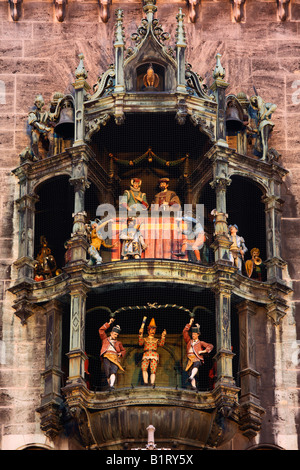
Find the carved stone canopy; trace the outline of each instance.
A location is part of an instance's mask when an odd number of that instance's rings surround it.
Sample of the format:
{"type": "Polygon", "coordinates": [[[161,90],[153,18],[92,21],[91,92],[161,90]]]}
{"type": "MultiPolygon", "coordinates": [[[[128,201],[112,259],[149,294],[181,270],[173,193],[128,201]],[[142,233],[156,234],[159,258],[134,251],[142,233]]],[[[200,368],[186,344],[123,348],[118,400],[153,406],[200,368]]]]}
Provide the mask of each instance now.
{"type": "MultiPolygon", "coordinates": [[[[131,38],[133,45],[125,48],[125,37],[123,23],[125,18],[122,10],[116,10],[115,53],[115,63],[111,65],[109,69],[101,75],[93,88],[93,93],[85,93],[83,103],[83,111],[85,118],[85,134],[88,142],[94,133],[98,132],[108,121],[112,115],[116,123],[121,125],[124,121],[127,113],[138,112],[176,112],[176,119],[179,124],[184,124],[187,116],[197,116],[197,122],[201,122],[201,126],[213,141],[215,140],[215,127],[217,102],[215,94],[206,88],[201,77],[192,70],[192,66],[186,63],[185,56],[186,42],[184,26],[184,15],[180,9],[177,17],[177,26],[175,42],[175,46],[167,45],[171,35],[164,31],[159,21],[155,16],[156,9],[155,2],[147,1],[143,7],[147,17],[142,19],[141,24],[131,38]]],[[[81,67],[83,65],[81,55],[81,67]]]]}

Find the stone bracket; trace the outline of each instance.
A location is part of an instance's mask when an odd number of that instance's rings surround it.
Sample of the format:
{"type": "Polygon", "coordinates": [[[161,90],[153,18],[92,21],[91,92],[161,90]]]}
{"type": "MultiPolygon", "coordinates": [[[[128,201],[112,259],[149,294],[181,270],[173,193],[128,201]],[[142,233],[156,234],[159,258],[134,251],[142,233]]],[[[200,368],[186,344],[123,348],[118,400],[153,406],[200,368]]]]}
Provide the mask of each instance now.
{"type": "Polygon", "coordinates": [[[99,1],[100,13],[100,17],[103,23],[107,23],[110,17],[110,14],[111,0],[97,0],[99,1]]]}
{"type": "Polygon", "coordinates": [[[65,18],[66,13],[67,1],[69,0],[54,0],[56,17],[59,22],[63,22],[65,18]]]}
{"type": "Polygon", "coordinates": [[[8,0],[9,2],[10,10],[13,21],[17,21],[20,19],[21,15],[21,7],[23,0],[8,0]]]}

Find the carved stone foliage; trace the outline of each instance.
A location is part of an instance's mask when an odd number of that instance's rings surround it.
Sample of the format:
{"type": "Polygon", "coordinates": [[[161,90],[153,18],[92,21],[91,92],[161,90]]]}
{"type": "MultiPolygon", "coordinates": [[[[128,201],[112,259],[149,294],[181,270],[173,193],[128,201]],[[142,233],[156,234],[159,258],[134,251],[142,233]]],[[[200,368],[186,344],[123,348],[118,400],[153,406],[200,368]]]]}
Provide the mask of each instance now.
{"type": "Polygon", "coordinates": [[[106,113],[102,116],[98,117],[86,122],[86,133],[85,137],[86,141],[90,141],[92,137],[92,135],[100,130],[101,126],[105,126],[109,120],[110,119],[110,115],[106,113]]]}
{"type": "Polygon", "coordinates": [[[114,90],[115,82],[115,70],[114,65],[111,65],[110,68],[99,77],[97,82],[93,87],[94,94],[92,95],[87,95],[86,97],[88,100],[93,99],[93,100],[102,97],[108,96],[112,94],[114,90]]]}
{"type": "Polygon", "coordinates": [[[188,93],[192,96],[196,96],[207,99],[214,100],[215,102],[215,98],[214,94],[209,91],[207,87],[203,82],[204,81],[202,77],[200,77],[197,73],[192,70],[192,65],[188,63],[186,65],[185,75],[186,81],[186,88],[188,93]]]}
{"type": "Polygon", "coordinates": [[[195,112],[196,113],[194,113],[190,115],[190,119],[194,126],[199,126],[199,130],[203,132],[208,135],[212,142],[216,141],[215,136],[215,129],[214,125],[211,121],[207,122],[200,114],[195,112]]]}

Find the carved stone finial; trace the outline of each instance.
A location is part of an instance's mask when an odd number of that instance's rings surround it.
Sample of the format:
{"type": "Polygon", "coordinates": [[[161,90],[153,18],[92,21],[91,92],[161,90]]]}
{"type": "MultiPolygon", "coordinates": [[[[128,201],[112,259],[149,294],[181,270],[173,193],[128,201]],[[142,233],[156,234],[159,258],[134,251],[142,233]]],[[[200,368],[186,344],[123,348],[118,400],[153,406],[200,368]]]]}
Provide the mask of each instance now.
{"type": "Polygon", "coordinates": [[[178,25],[176,31],[176,37],[177,39],[176,44],[177,46],[186,47],[186,38],[183,21],[185,16],[182,12],[182,10],[180,7],[178,15],[176,17],[178,25]]]}
{"type": "Polygon", "coordinates": [[[157,10],[156,4],[156,0],[144,0],[144,5],[143,9],[146,14],[149,24],[153,21],[154,15],[154,14],[157,10]]]}
{"type": "Polygon", "coordinates": [[[66,10],[67,0],[54,0],[56,13],[56,17],[59,22],[63,22],[65,18],[66,10]]]}
{"type": "Polygon", "coordinates": [[[123,17],[123,10],[119,9],[117,10],[116,10],[115,14],[117,18],[115,36],[115,41],[114,45],[124,45],[124,36],[123,17]]]}
{"type": "Polygon", "coordinates": [[[220,53],[219,52],[216,56],[216,60],[217,60],[215,69],[214,69],[213,73],[213,77],[215,80],[220,79],[222,79],[222,81],[225,77],[225,70],[222,66],[220,60],[221,56],[222,57],[220,53]]]}
{"type": "Polygon", "coordinates": [[[83,62],[84,56],[81,52],[78,57],[79,57],[80,61],[78,66],[75,72],[76,79],[86,79],[88,75],[83,62]]]}
{"type": "Polygon", "coordinates": [[[22,0],[9,0],[10,9],[11,13],[11,18],[12,16],[13,21],[17,21],[20,19],[21,13],[21,8],[22,0]]]}

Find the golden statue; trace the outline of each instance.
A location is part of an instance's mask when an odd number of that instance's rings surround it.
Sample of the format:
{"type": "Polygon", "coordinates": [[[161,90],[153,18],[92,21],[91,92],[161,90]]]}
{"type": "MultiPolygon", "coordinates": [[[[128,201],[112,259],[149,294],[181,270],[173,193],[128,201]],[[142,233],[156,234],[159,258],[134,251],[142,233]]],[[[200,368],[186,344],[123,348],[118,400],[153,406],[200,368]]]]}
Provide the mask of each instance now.
{"type": "Polygon", "coordinates": [[[262,281],[263,275],[264,265],[261,258],[259,257],[260,253],[260,251],[258,248],[254,248],[250,250],[251,256],[251,260],[247,260],[245,263],[245,267],[248,277],[256,278],[260,281],[262,281]]]}
{"type": "Polygon", "coordinates": [[[157,74],[154,71],[154,70],[151,63],[147,69],[147,73],[144,75],[143,80],[145,87],[150,87],[157,88],[159,84],[159,78],[157,74]]]}

